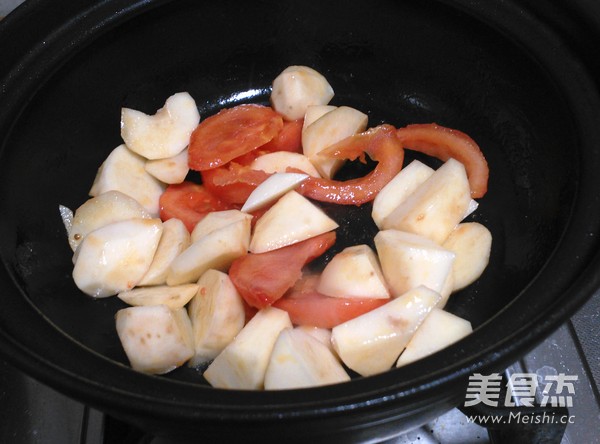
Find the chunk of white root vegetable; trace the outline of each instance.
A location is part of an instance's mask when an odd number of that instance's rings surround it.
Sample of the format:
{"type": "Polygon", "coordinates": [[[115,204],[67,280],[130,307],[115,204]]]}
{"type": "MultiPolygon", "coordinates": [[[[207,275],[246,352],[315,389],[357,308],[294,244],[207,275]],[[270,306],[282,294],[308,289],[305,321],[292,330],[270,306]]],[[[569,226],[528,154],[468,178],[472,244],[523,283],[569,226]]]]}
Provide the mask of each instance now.
{"type": "Polygon", "coordinates": [[[338,106],[328,105],[312,105],[307,107],[304,117],[303,122],[303,130],[318,119],[327,113],[336,109],[338,106]]]}
{"type": "Polygon", "coordinates": [[[103,226],[116,222],[133,218],[151,218],[148,212],[133,198],[119,191],[110,190],[88,200],[76,209],[72,220],[72,224],[69,234],[69,244],[74,252],[78,246],[87,234],[103,226]]]}
{"type": "Polygon", "coordinates": [[[132,197],[139,202],[152,217],[159,217],[159,199],[165,189],[165,185],[148,173],[145,169],[146,160],[129,149],[123,144],[114,149],[99,168],[93,184],[89,192],[90,196],[97,196],[111,190],[116,190],[132,197]]]}
{"type": "Polygon", "coordinates": [[[243,301],[227,274],[217,270],[207,270],[198,281],[199,290],[188,306],[188,313],[192,322],[195,348],[195,354],[188,365],[198,366],[215,358],[236,336],[245,325],[245,311],[243,301]]]}
{"type": "Polygon", "coordinates": [[[273,349],[265,375],[264,386],[265,390],[292,389],[321,386],[343,382],[351,379],[338,360],[324,344],[317,339],[299,329],[287,328],[280,332],[273,349]]]}
{"type": "Polygon", "coordinates": [[[443,248],[429,239],[416,234],[395,230],[384,230],[377,233],[374,240],[382,270],[393,297],[403,294],[412,288],[423,285],[439,293],[443,291],[448,276],[452,271],[455,254],[449,250],[443,248]]]}
{"type": "Polygon", "coordinates": [[[293,168],[301,171],[313,177],[320,177],[320,175],[308,158],[304,154],[285,151],[276,151],[259,156],[250,164],[250,168],[254,170],[260,170],[270,174],[275,173],[285,173],[288,168],[293,168]]]}
{"type": "Polygon", "coordinates": [[[73,225],[74,213],[70,208],[63,205],[59,203],[59,212],[68,237],[71,235],[73,225]]]}
{"type": "Polygon", "coordinates": [[[421,235],[430,239],[439,244],[443,243],[452,231],[465,216],[472,200],[470,196],[470,189],[465,169],[461,163],[451,158],[439,168],[395,209],[384,219],[383,228],[401,230],[421,235]]]}
{"type": "MultiPolygon", "coordinates": [[[[373,201],[372,217],[378,227],[382,229],[384,224],[384,220],[388,216],[415,191],[423,183],[433,174],[434,170],[416,159],[400,171],[377,195],[373,201]]],[[[471,199],[463,217],[463,220],[478,208],[478,201],[471,199]]]]}
{"type": "Polygon", "coordinates": [[[235,338],[213,361],[204,373],[204,377],[213,387],[233,389],[264,389],[264,380],[265,374],[273,348],[279,334],[283,329],[293,327],[287,312],[273,307],[269,307],[259,311],[246,325],[235,338]]]}
{"type": "Polygon", "coordinates": [[[216,230],[223,228],[233,223],[244,221],[252,222],[252,215],[235,209],[231,210],[226,210],[210,212],[199,221],[195,226],[191,234],[191,241],[194,242],[216,230]]]}
{"type": "Polygon", "coordinates": [[[463,218],[463,219],[470,215],[478,209],[479,204],[476,200],[472,199],[471,199],[468,206],[463,218]]]}
{"type": "Polygon", "coordinates": [[[323,150],[337,142],[348,137],[365,130],[368,122],[368,116],[365,114],[353,108],[346,106],[340,106],[334,110],[325,114],[302,131],[302,140],[303,152],[310,160],[322,176],[326,178],[331,178],[339,169],[345,160],[326,157],[318,154],[323,150]]]}
{"type": "Polygon", "coordinates": [[[195,296],[199,288],[197,284],[185,284],[176,286],[159,285],[150,287],[139,287],[119,293],[117,297],[129,305],[134,306],[143,306],[164,305],[172,309],[182,308],[195,296]]]}
{"type": "Polygon", "coordinates": [[[438,308],[433,308],[418,328],[407,345],[404,351],[398,360],[396,366],[399,367],[423,358],[436,352],[458,341],[472,332],[472,328],[470,322],[457,316],[438,308]]]}
{"type": "Polygon", "coordinates": [[[331,342],[331,330],[327,328],[315,327],[314,326],[302,325],[294,328],[301,330],[306,333],[318,340],[326,346],[327,346],[337,359],[339,359],[335,351],[331,342]]]}
{"type": "Polygon", "coordinates": [[[121,135],[126,145],[134,152],[147,159],[162,159],[175,156],[185,149],[189,142],[190,136],[200,121],[200,116],[194,99],[186,92],[181,92],[173,95],[167,99],[163,107],[153,115],[148,115],[142,112],[127,108],[121,108],[121,135]]]}
{"type": "Polygon", "coordinates": [[[453,267],[452,272],[454,279],[453,291],[457,291],[469,285],[477,280],[482,274],[488,264],[491,251],[492,236],[489,230],[482,224],[475,222],[466,222],[458,225],[443,244],[443,247],[455,253],[456,257],[453,267]]]}
{"type": "Polygon", "coordinates": [[[447,303],[454,290],[454,275],[451,271],[447,276],[446,280],[442,286],[442,288],[439,292],[441,296],[441,298],[436,305],[436,308],[443,309],[447,303]]]}
{"type": "Polygon", "coordinates": [[[145,164],[145,170],[163,183],[172,184],[177,184],[184,181],[189,171],[188,160],[188,150],[184,149],[182,152],[172,157],[161,159],[147,160],[145,164]]]}
{"type": "Polygon", "coordinates": [[[163,232],[150,267],[146,273],[138,283],[137,286],[161,285],[165,284],[172,261],[187,248],[191,244],[189,232],[181,220],[175,218],[171,218],[163,223],[163,232]]]}
{"type": "Polygon", "coordinates": [[[275,173],[270,176],[253,190],[240,210],[246,212],[251,212],[262,208],[272,203],[288,192],[294,189],[309,176],[305,174],[293,173],[275,173]]]}
{"type": "Polygon", "coordinates": [[[289,66],[280,73],[274,80],[272,86],[271,101],[273,108],[287,120],[296,120],[304,117],[307,107],[313,105],[326,105],[333,98],[334,93],[333,89],[324,76],[312,68],[305,66],[289,66]]]}
{"type": "Polygon", "coordinates": [[[262,217],[256,222],[250,245],[250,252],[255,253],[261,253],[290,245],[319,235],[337,228],[338,224],[313,203],[295,191],[289,191],[264,213],[262,217]]]}
{"type": "Polygon", "coordinates": [[[167,285],[176,285],[196,282],[208,269],[216,269],[222,271],[226,271],[235,259],[247,253],[250,239],[250,220],[241,220],[211,232],[194,242],[184,251],[172,261],[167,278],[167,285]]]}
{"type": "Polygon", "coordinates": [[[117,222],[104,226],[88,234],[75,252],[74,259],[73,279],[80,290],[89,295],[98,298],[111,296],[123,291],[132,289],[146,273],[151,264],[162,233],[162,222],[158,219],[147,219],[137,218],[117,222]]]}
{"type": "Polygon", "coordinates": [[[191,323],[184,308],[173,310],[164,305],[149,306],[130,307],[118,311],[116,315],[116,329],[121,342],[132,368],[138,371],[151,374],[162,374],[167,373],[182,365],[193,356],[193,345],[191,323]]]}
{"type": "Polygon", "coordinates": [[[371,298],[386,299],[390,296],[377,256],[369,246],[364,244],[348,247],[336,254],[329,262],[322,271],[316,291],[328,296],[344,298],[371,298]]]}
{"type": "Polygon", "coordinates": [[[377,226],[381,229],[385,219],[396,208],[425,181],[433,174],[434,170],[416,159],[400,171],[397,175],[382,188],[373,201],[372,213],[372,217],[377,226]]]}
{"type": "Polygon", "coordinates": [[[347,366],[361,375],[368,376],[383,372],[391,368],[425,317],[440,299],[440,294],[426,287],[420,286],[409,291],[384,305],[337,326],[332,329],[332,341],[334,348],[342,360],[347,366]]]}

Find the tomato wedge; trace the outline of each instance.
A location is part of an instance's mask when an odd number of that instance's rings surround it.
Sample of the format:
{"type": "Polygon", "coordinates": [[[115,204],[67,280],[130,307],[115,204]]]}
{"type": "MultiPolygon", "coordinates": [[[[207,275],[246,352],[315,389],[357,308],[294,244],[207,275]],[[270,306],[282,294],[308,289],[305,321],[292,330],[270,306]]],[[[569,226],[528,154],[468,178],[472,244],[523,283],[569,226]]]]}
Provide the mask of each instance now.
{"type": "Polygon", "coordinates": [[[178,218],[184,223],[187,229],[191,232],[197,223],[209,212],[231,209],[232,206],[216,197],[203,186],[189,181],[182,182],[184,183],[169,185],[159,199],[160,211],[160,218],[165,221],[171,218],[178,218]]]}
{"type": "Polygon", "coordinates": [[[247,323],[255,316],[258,311],[259,310],[254,307],[252,307],[245,302],[245,300],[242,300],[244,308],[245,318],[245,323],[247,323]]]}
{"type": "Polygon", "coordinates": [[[225,166],[201,172],[202,182],[209,191],[220,199],[234,205],[240,205],[244,204],[251,193],[257,186],[269,177],[269,174],[263,171],[251,169],[249,166],[241,165],[236,162],[231,162],[225,166]]]}
{"type": "MultiPolygon", "coordinates": [[[[265,154],[269,153],[269,151],[265,151],[262,146],[256,149],[234,159],[229,163],[236,163],[242,166],[250,166],[254,161],[258,157],[265,154]]],[[[226,165],[218,168],[226,168],[229,164],[226,165]]],[[[212,171],[211,169],[206,171],[212,171]]]]}
{"type": "Polygon", "coordinates": [[[228,164],[212,169],[201,171],[203,184],[214,194],[229,203],[243,205],[252,191],[270,175],[262,171],[250,170],[249,165],[259,156],[271,152],[280,151],[301,152],[301,135],[303,119],[294,121],[285,121],[283,128],[273,140],[253,150],[235,158],[228,164]]]}
{"type": "Polygon", "coordinates": [[[282,129],[272,140],[261,147],[261,149],[270,152],[284,151],[302,153],[302,137],[303,119],[291,121],[284,121],[282,129]]]}
{"type": "Polygon", "coordinates": [[[486,160],[478,144],[468,135],[458,130],[452,129],[432,123],[430,124],[412,124],[397,130],[397,136],[405,148],[421,152],[439,159],[445,162],[450,158],[456,159],[465,166],[471,190],[471,197],[476,198],[482,197],[486,194],[488,186],[489,168],[486,160]]]}
{"type": "Polygon", "coordinates": [[[381,125],[344,139],[321,152],[322,155],[352,160],[359,158],[364,161],[365,152],[372,159],[378,162],[374,169],[364,177],[343,181],[321,178],[308,177],[297,190],[305,196],[316,200],[341,204],[349,204],[360,205],[374,199],[377,194],[402,168],[404,153],[402,146],[396,135],[396,129],[390,125],[381,125]]]}
{"type": "Polygon", "coordinates": [[[287,311],[293,324],[301,326],[310,326],[329,329],[381,306],[388,302],[388,299],[359,298],[336,298],[323,295],[315,290],[317,275],[302,278],[299,283],[273,304],[274,307],[287,311]]]}
{"type": "Polygon", "coordinates": [[[293,286],[302,275],[302,269],[304,265],[322,254],[334,244],[336,236],[334,232],[328,232],[292,245],[267,252],[256,254],[250,253],[235,260],[229,270],[229,275],[235,287],[246,302],[251,306],[259,309],[267,307],[283,296],[286,291],[293,286]]]}
{"type": "Polygon", "coordinates": [[[222,110],[218,113],[202,121],[191,135],[188,154],[189,158],[189,167],[194,170],[201,171],[218,167],[271,141],[283,129],[283,118],[270,107],[252,104],[245,104],[222,110]]]}

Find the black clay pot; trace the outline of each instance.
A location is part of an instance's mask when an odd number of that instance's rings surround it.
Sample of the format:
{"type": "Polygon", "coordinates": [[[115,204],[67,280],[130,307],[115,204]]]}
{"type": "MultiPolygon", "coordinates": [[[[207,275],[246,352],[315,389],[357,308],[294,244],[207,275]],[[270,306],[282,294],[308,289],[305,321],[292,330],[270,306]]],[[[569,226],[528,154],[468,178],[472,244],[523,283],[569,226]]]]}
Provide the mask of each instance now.
{"type": "MultiPolygon", "coordinates": [[[[30,0],[0,24],[0,201],[3,207],[0,222],[0,296],[0,350],[19,368],[64,393],[154,433],[213,441],[282,439],[288,442],[347,442],[385,439],[421,424],[461,403],[468,375],[501,370],[536,345],[572,315],[600,285],[598,246],[600,239],[600,124],[600,103],[590,55],[583,50],[581,30],[594,28],[589,19],[578,29],[578,10],[565,17],[557,5],[543,14],[512,1],[425,0],[345,2],[223,1],[218,2],[105,0],[101,2],[30,0]],[[420,122],[435,122],[467,132],[481,145],[491,167],[489,190],[472,218],[489,226],[494,238],[490,265],[479,282],[452,297],[448,310],[473,322],[474,333],[451,347],[407,367],[329,387],[279,392],[226,391],[209,388],[198,372],[186,368],[160,378],[131,371],[114,330],[114,313],[124,305],[117,298],[94,300],[79,292],[71,279],[71,254],[58,211],[59,203],[74,208],[84,202],[98,165],[119,142],[119,115],[122,105],[152,113],[174,92],[187,91],[196,99],[203,117],[238,102],[268,102],[270,81],[291,63],[309,65],[324,73],[337,92],[333,103],[351,105],[369,114],[371,126],[385,121],[397,126],[420,122]]],[[[351,209],[341,246],[365,236],[367,207],[351,209]]]]}

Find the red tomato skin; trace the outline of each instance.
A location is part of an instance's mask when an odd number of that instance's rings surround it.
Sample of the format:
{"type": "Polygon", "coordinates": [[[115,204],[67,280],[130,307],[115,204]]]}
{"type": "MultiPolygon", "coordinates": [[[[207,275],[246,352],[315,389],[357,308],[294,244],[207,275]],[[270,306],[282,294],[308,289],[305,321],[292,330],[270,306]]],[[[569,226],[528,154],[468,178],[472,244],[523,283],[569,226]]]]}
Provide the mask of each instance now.
{"type": "Polygon", "coordinates": [[[218,167],[263,145],[272,140],[283,128],[283,118],[271,108],[266,106],[251,104],[245,104],[222,110],[218,113],[203,120],[193,132],[190,139],[188,155],[188,162],[190,169],[202,171],[218,167]]]}
{"type": "Polygon", "coordinates": [[[283,296],[285,292],[295,284],[302,275],[302,269],[304,265],[322,254],[334,244],[336,236],[334,232],[328,232],[295,244],[267,252],[255,254],[249,253],[235,260],[229,270],[229,275],[235,287],[248,305],[260,309],[267,307],[283,296]]]}
{"type": "Polygon", "coordinates": [[[402,146],[397,137],[395,128],[390,125],[382,125],[344,139],[321,152],[322,155],[353,160],[357,158],[364,160],[365,153],[378,162],[374,169],[364,177],[343,181],[330,179],[309,177],[296,190],[307,197],[321,201],[347,205],[361,205],[374,199],[377,194],[402,168],[404,153],[402,146]]]}
{"type": "Polygon", "coordinates": [[[183,183],[169,185],[159,200],[161,220],[165,221],[172,218],[176,218],[181,220],[189,231],[191,232],[197,223],[207,214],[212,211],[218,211],[230,209],[233,207],[209,192],[205,186],[187,181],[181,182],[183,183]]]}
{"type": "Polygon", "coordinates": [[[479,198],[485,195],[488,187],[489,169],[486,159],[477,143],[469,136],[461,131],[441,126],[434,123],[428,124],[412,124],[397,130],[397,136],[405,147],[407,149],[415,150],[439,159],[445,162],[450,158],[456,159],[465,166],[470,185],[472,198],[479,198]]]}
{"type": "Polygon", "coordinates": [[[302,137],[303,119],[300,119],[292,121],[284,121],[282,129],[271,141],[260,147],[260,149],[269,152],[286,151],[291,152],[302,153],[302,137]]]}

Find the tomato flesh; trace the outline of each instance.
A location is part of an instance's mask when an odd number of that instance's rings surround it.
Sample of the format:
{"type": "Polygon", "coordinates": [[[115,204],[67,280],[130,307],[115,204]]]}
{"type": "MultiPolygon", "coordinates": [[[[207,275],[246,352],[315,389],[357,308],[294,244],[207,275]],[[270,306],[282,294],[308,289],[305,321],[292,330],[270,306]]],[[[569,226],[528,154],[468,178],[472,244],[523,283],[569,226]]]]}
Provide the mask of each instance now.
{"type": "Polygon", "coordinates": [[[250,169],[250,164],[259,156],[271,152],[282,151],[301,152],[301,133],[303,120],[285,121],[282,129],[274,139],[264,145],[237,157],[227,164],[216,168],[205,170],[201,172],[203,184],[214,194],[229,203],[240,205],[244,204],[251,192],[270,175],[264,172],[250,169]]]}
{"type": "Polygon", "coordinates": [[[260,309],[267,307],[283,296],[286,291],[293,286],[302,275],[302,269],[304,265],[322,254],[334,244],[336,236],[334,232],[328,232],[292,245],[263,253],[249,253],[235,260],[229,270],[229,275],[235,287],[248,305],[260,309]]]}
{"type": "Polygon", "coordinates": [[[236,162],[230,162],[228,165],[210,170],[201,171],[202,182],[209,191],[220,199],[233,205],[243,205],[256,187],[270,176],[269,174],[263,171],[251,169],[249,166],[241,165],[236,162]]]}
{"type": "Polygon", "coordinates": [[[287,311],[293,324],[300,326],[309,326],[330,329],[344,322],[348,321],[368,312],[385,304],[389,299],[357,298],[337,298],[326,296],[316,291],[316,283],[318,279],[318,274],[301,279],[299,283],[273,304],[274,307],[287,311]]]}
{"type": "Polygon", "coordinates": [[[160,211],[160,216],[161,220],[165,221],[172,218],[176,218],[181,220],[189,231],[191,232],[195,226],[204,216],[210,212],[231,209],[232,206],[221,200],[210,192],[205,186],[188,181],[182,183],[169,185],[159,199],[160,211]]]}
{"type": "Polygon", "coordinates": [[[303,119],[291,121],[284,121],[282,129],[271,141],[260,147],[260,149],[269,152],[287,151],[290,152],[302,153],[302,137],[303,119]]]}
{"type": "Polygon", "coordinates": [[[465,166],[470,186],[472,198],[480,198],[486,194],[488,185],[489,169],[487,162],[478,144],[468,134],[432,123],[430,124],[412,124],[397,130],[397,136],[405,148],[421,152],[439,159],[445,162],[450,158],[456,159],[465,166]]]}
{"type": "Polygon", "coordinates": [[[270,107],[251,104],[245,104],[222,110],[218,113],[202,121],[191,135],[188,154],[189,158],[189,167],[194,170],[202,171],[218,167],[271,141],[283,129],[283,118],[270,107]]]}
{"type": "Polygon", "coordinates": [[[352,160],[359,158],[364,161],[365,152],[372,159],[378,162],[373,170],[363,177],[344,181],[340,181],[331,179],[310,177],[303,182],[297,190],[306,197],[321,201],[349,205],[347,204],[361,205],[374,199],[377,194],[402,168],[404,153],[402,146],[397,137],[395,128],[390,125],[382,125],[344,139],[321,152],[322,155],[352,160]]]}

